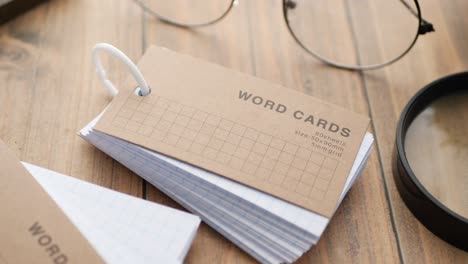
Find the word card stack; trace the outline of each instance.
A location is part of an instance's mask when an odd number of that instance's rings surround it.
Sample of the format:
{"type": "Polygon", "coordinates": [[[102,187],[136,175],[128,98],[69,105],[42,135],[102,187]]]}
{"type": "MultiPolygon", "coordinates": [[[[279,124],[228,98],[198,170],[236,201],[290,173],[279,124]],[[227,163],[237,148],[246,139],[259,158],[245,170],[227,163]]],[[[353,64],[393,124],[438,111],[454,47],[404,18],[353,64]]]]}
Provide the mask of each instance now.
{"type": "Polygon", "coordinates": [[[262,263],[291,263],[316,244],[343,198],[364,169],[373,143],[373,136],[366,132],[369,122],[367,118],[314,98],[262,80],[162,48],[152,47],[143,55],[138,67],[151,88],[151,93],[144,96],[135,91],[135,85],[123,87],[106,110],[79,132],[82,137],[165,193],[245,251],[262,263]]]}

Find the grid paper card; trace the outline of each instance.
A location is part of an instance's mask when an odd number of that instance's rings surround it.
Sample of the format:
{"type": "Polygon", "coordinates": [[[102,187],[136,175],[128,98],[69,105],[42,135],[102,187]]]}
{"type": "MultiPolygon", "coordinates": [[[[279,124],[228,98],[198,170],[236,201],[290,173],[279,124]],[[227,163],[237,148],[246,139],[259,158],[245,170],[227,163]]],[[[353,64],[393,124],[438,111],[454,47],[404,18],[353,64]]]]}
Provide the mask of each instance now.
{"type": "Polygon", "coordinates": [[[367,118],[336,106],[262,80],[164,49],[151,47],[143,57],[138,65],[153,91],[147,96],[139,96],[134,91],[134,87],[127,87],[121,90],[94,129],[194,165],[270,194],[327,217],[331,217],[339,201],[348,176],[369,123],[367,118]]]}
{"type": "Polygon", "coordinates": [[[0,263],[52,263],[56,264],[77,263],[104,263],[102,259],[89,242],[61,209],[20,162],[0,139],[0,209],[1,213],[0,222],[0,263]]]}
{"type": "Polygon", "coordinates": [[[26,163],[22,163],[63,211],[103,259],[107,263],[182,263],[196,234],[200,221],[198,217],[184,212],[140,199],[89,183],[52,171],[26,163]]]}

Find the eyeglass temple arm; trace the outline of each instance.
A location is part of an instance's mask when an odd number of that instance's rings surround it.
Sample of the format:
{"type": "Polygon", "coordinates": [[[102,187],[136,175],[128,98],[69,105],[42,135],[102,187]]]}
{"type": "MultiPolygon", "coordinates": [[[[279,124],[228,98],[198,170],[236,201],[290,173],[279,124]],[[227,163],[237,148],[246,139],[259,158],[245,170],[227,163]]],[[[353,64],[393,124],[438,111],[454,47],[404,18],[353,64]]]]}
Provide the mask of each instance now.
{"type": "MultiPolygon", "coordinates": [[[[418,34],[422,35],[430,32],[434,32],[435,30],[433,24],[427,21],[423,18],[421,16],[421,24],[419,25],[419,29],[418,34]]],[[[412,15],[419,19],[418,13],[404,0],[400,0],[400,1],[409,11],[412,15]]]]}

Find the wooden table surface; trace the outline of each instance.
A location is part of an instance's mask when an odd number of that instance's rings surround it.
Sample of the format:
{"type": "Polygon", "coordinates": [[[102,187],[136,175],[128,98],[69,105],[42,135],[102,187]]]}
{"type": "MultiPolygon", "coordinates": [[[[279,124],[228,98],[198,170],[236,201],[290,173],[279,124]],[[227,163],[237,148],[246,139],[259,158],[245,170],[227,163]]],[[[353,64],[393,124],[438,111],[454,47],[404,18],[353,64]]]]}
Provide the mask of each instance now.
{"type": "MultiPolygon", "coordinates": [[[[370,131],[376,136],[376,143],[366,169],[338,210],[318,244],[300,259],[299,263],[468,263],[468,254],[438,239],[418,222],[400,199],[393,180],[391,160],[397,118],[409,98],[420,88],[434,79],[444,75],[468,69],[468,0],[422,0],[423,15],[436,25],[437,32],[420,38],[414,49],[400,61],[384,69],[362,73],[339,70],[324,65],[308,55],[296,45],[283,24],[280,1],[242,1],[225,20],[213,26],[192,30],[186,30],[166,25],[143,12],[136,4],[129,0],[57,0],[51,1],[0,27],[0,136],[22,160],[123,192],[178,208],[177,204],[124,167],[77,136],[77,131],[100,112],[112,100],[97,78],[91,60],[91,49],[96,42],[108,42],[117,46],[136,62],[148,45],[154,44],[163,46],[270,80],[372,117],[370,131]]],[[[255,260],[203,223],[186,260],[189,263],[247,263],[255,260]]],[[[105,59],[111,79],[120,84],[127,76],[125,68],[115,61],[105,59]]]]}

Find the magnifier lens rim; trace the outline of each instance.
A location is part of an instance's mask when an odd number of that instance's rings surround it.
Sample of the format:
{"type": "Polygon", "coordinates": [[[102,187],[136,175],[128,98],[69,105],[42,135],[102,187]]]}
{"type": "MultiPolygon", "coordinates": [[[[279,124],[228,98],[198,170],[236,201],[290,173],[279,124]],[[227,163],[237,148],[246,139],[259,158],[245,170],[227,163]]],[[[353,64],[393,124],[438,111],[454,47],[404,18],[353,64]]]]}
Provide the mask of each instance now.
{"type": "Polygon", "coordinates": [[[404,109],[399,120],[396,133],[396,141],[394,161],[394,176],[397,188],[406,205],[419,220],[431,231],[446,241],[459,248],[468,251],[468,241],[458,241],[465,236],[468,240],[468,219],[457,213],[444,205],[429,192],[421,183],[412,170],[407,158],[405,148],[405,140],[408,129],[416,117],[425,109],[438,99],[444,96],[452,94],[461,91],[468,91],[468,72],[464,72],[447,76],[437,80],[431,83],[419,91],[408,103],[404,109]],[[425,208],[418,208],[418,205],[425,208]],[[444,224],[449,226],[444,228],[444,224]],[[460,226],[462,230],[457,230],[460,226]]]}

